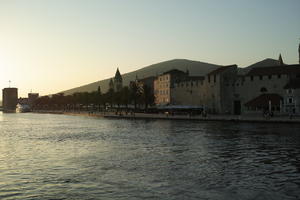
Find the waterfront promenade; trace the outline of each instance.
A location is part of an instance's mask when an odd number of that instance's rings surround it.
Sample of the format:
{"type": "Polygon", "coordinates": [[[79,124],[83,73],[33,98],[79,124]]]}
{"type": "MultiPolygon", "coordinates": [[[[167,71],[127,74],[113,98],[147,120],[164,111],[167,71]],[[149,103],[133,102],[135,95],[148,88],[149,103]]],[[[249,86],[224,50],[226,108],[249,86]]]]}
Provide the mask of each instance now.
{"type": "Polygon", "coordinates": [[[145,113],[127,113],[121,112],[123,113],[109,112],[97,112],[79,111],[81,112],[75,111],[76,112],[68,111],[34,111],[37,113],[63,114],[68,115],[79,116],[100,117],[118,119],[149,119],[172,120],[181,120],[204,121],[222,121],[241,122],[274,123],[300,123],[300,116],[294,116],[291,118],[288,116],[281,116],[265,117],[261,115],[254,114],[250,115],[251,114],[245,115],[225,115],[209,114],[205,117],[201,115],[189,115],[187,114],[173,115],[166,113],[157,114],[145,113]]]}

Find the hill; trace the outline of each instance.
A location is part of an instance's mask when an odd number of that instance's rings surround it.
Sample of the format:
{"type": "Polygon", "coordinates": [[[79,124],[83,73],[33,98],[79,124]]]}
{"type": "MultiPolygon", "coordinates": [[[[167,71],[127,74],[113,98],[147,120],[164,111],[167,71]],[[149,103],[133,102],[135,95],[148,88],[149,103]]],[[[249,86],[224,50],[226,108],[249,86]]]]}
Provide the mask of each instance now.
{"type": "Polygon", "coordinates": [[[266,59],[265,59],[261,61],[255,63],[244,68],[240,68],[240,73],[245,74],[249,72],[252,68],[260,67],[264,67],[279,66],[280,64],[279,60],[271,59],[272,58],[268,58],[266,59]]]}
{"type": "MultiPolygon", "coordinates": [[[[183,59],[175,59],[147,66],[135,71],[123,74],[122,73],[123,81],[123,85],[129,85],[130,81],[135,80],[136,76],[140,79],[152,76],[155,76],[172,69],[176,69],[184,71],[189,70],[190,74],[197,76],[205,75],[211,71],[217,69],[220,65],[211,64],[202,62],[183,59]]],[[[68,90],[62,92],[66,95],[72,94],[76,92],[87,92],[96,91],[99,85],[101,88],[102,92],[106,92],[108,89],[109,79],[111,78],[99,81],[82,86],[68,90]]],[[[122,69],[119,70],[122,72],[122,69]]]]}

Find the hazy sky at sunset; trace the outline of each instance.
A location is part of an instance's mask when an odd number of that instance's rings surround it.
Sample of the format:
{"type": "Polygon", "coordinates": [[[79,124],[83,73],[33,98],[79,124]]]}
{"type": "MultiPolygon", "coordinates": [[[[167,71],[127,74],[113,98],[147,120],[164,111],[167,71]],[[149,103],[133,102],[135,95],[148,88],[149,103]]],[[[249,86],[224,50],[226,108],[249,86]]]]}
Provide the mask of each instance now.
{"type": "Polygon", "coordinates": [[[54,93],[110,77],[115,73],[116,67],[120,68],[121,73],[129,72],[154,63],[176,58],[183,58],[224,65],[231,64],[237,64],[243,67],[268,57],[277,58],[281,52],[285,62],[290,64],[299,62],[297,51],[300,35],[300,0],[294,0],[202,0],[106,0],[18,0],[0,0],[0,88],[8,87],[8,81],[12,80],[12,86],[19,87],[19,96],[25,96],[31,89],[42,94],[54,93]]]}

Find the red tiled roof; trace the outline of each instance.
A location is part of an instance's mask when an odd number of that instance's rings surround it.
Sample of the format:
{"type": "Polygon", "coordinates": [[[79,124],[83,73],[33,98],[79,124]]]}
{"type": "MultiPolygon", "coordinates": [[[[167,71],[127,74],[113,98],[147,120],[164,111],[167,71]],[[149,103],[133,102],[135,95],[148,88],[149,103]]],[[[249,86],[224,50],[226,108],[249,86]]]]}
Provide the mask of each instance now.
{"type": "Polygon", "coordinates": [[[246,76],[268,75],[281,74],[296,74],[300,73],[300,65],[284,65],[282,66],[261,67],[257,67],[252,69],[248,72],[246,76]]]}
{"type": "Polygon", "coordinates": [[[237,67],[237,65],[229,65],[231,66],[226,66],[220,67],[215,70],[211,71],[213,72],[208,73],[208,75],[215,75],[221,73],[226,70],[233,67],[237,67]]]}
{"type": "Polygon", "coordinates": [[[280,101],[283,99],[280,95],[276,94],[263,94],[253,99],[246,103],[245,102],[245,106],[250,107],[268,107],[269,105],[269,101],[271,101],[271,104],[274,105],[278,106],[280,105],[280,101]]]}

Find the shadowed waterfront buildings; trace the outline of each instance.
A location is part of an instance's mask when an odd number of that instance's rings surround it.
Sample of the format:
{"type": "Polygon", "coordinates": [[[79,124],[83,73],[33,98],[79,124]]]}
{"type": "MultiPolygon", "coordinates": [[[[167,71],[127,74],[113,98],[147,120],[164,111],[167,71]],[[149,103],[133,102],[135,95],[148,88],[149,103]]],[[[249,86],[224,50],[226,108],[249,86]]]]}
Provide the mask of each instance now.
{"type": "MultiPolygon", "coordinates": [[[[194,77],[182,71],[175,69],[164,73],[160,75],[155,79],[154,84],[155,101],[157,105],[164,106],[173,105],[196,106],[200,107],[210,113],[223,114],[238,114],[270,112],[280,114],[300,114],[300,64],[290,65],[284,64],[282,56],[280,55],[277,63],[270,66],[264,66],[262,61],[259,65],[252,68],[244,74],[239,72],[239,68],[235,65],[221,67],[213,71],[202,77],[194,77]]],[[[299,46],[299,60],[300,58],[300,44],[299,46]]]]}
{"type": "Polygon", "coordinates": [[[31,107],[33,106],[35,102],[39,97],[39,93],[28,93],[28,97],[26,98],[19,98],[18,103],[22,105],[27,105],[31,107]]]}
{"type": "MultiPolygon", "coordinates": [[[[115,78],[111,78],[102,92],[97,92],[97,87],[93,92],[76,93],[72,97],[68,96],[66,97],[80,104],[84,104],[86,107],[101,104],[105,107],[109,104],[113,109],[115,103],[115,107],[122,108],[135,107],[142,108],[143,103],[147,108],[146,104],[152,105],[154,93],[155,103],[158,109],[167,109],[171,108],[186,109],[197,109],[197,111],[205,110],[207,113],[220,114],[235,114],[235,115],[267,112],[277,114],[300,114],[300,64],[289,65],[285,64],[283,58],[280,53],[278,60],[270,59],[266,59],[245,68],[240,68],[236,65],[222,66],[216,66],[210,65],[211,70],[200,75],[195,68],[190,68],[184,64],[173,68],[169,68],[164,72],[158,73],[153,77],[153,65],[151,68],[152,72],[138,80],[138,72],[133,79],[132,75],[129,83],[125,73],[123,78],[118,68],[116,71],[115,78]],[[146,101],[148,97],[152,99],[151,101],[146,101]],[[88,98],[76,98],[79,96],[88,98]]],[[[162,64],[172,64],[175,62],[163,62],[162,64]]]]}

